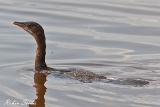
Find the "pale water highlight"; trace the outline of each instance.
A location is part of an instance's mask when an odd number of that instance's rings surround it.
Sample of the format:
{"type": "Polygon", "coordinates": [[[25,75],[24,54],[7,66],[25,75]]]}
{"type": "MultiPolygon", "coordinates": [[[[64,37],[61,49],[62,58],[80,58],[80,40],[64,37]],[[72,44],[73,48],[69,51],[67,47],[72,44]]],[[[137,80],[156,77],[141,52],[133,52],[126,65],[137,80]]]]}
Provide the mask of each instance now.
{"type": "Polygon", "coordinates": [[[6,107],[8,103],[12,107],[45,107],[83,107],[159,107],[160,105],[159,99],[160,87],[160,28],[160,0],[154,0],[151,1],[147,0],[99,0],[83,0],[79,1],[73,0],[54,0],[40,1],[36,0],[32,1],[19,0],[15,1],[7,0],[9,1],[0,1],[0,56],[0,107],[6,107]],[[11,24],[15,21],[34,21],[40,23],[43,27],[45,31],[47,48],[46,53],[46,63],[51,67],[59,69],[66,69],[71,68],[87,70],[106,77],[111,81],[102,82],[95,81],[91,83],[83,83],[77,80],[66,78],[62,78],[58,75],[52,74],[46,77],[34,73],[35,42],[32,36],[11,24]],[[149,81],[149,85],[139,86],[135,85],[136,81],[140,80],[145,81],[149,81]]]}

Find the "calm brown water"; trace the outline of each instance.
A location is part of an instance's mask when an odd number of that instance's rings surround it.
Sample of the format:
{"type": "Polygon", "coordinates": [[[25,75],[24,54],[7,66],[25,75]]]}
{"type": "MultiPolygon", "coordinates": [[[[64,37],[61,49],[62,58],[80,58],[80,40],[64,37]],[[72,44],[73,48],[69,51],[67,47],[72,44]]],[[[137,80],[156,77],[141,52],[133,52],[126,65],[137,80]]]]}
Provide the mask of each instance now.
{"type": "Polygon", "coordinates": [[[22,101],[26,101],[29,103],[36,101],[38,107],[63,107],[160,107],[160,36],[160,0],[99,0],[40,0],[14,0],[16,1],[7,0],[5,1],[0,1],[0,72],[0,107],[6,107],[10,105],[7,102],[14,103],[9,106],[12,107],[29,107],[22,101]],[[88,70],[105,76],[111,79],[126,78],[136,79],[136,78],[149,80],[151,84],[140,87],[136,87],[133,85],[124,85],[98,82],[88,83],[81,83],[81,82],[69,79],[58,78],[52,75],[47,76],[46,78],[33,73],[34,66],[35,48],[35,42],[32,36],[16,26],[12,24],[15,21],[35,21],[41,24],[45,30],[47,47],[46,61],[48,66],[56,68],[75,68],[88,70]]]}

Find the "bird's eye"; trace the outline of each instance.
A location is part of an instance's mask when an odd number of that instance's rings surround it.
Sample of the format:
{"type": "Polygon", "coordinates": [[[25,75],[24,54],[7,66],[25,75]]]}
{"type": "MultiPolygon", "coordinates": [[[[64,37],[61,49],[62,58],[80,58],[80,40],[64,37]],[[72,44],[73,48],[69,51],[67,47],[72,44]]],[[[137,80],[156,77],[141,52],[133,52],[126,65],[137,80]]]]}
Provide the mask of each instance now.
{"type": "Polygon", "coordinates": [[[29,23],[27,27],[32,27],[31,23],[30,25],[29,23]]]}

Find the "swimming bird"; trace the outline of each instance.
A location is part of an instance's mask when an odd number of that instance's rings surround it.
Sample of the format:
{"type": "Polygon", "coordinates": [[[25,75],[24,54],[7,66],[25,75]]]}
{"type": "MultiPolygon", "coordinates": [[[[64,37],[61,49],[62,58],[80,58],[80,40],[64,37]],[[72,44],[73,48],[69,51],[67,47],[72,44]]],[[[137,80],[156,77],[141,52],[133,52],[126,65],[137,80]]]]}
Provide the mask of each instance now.
{"type": "Polygon", "coordinates": [[[61,69],[61,70],[49,67],[47,65],[45,61],[46,49],[46,40],[44,30],[42,26],[36,22],[30,21],[26,22],[13,22],[13,24],[18,26],[20,27],[33,36],[36,42],[36,49],[35,66],[35,71],[41,73],[45,73],[49,74],[53,72],[59,72],[64,74],[69,77],[73,79],[82,81],[83,82],[94,79],[107,79],[107,77],[96,74],[95,73],[84,70],[75,70],[77,69],[67,70],[61,69]]]}

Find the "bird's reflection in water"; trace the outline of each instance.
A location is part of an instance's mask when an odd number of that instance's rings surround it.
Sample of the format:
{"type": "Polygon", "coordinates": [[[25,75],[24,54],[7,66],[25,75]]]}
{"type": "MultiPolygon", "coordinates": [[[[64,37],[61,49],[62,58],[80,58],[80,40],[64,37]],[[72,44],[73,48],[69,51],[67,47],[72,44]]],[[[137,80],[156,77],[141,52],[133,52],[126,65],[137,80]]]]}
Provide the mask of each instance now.
{"type": "Polygon", "coordinates": [[[34,100],[33,104],[30,104],[29,107],[45,107],[45,101],[44,97],[46,90],[47,89],[44,85],[46,81],[46,76],[43,75],[39,73],[35,73],[34,76],[34,84],[35,82],[34,86],[36,89],[36,94],[37,98],[34,100]]]}

